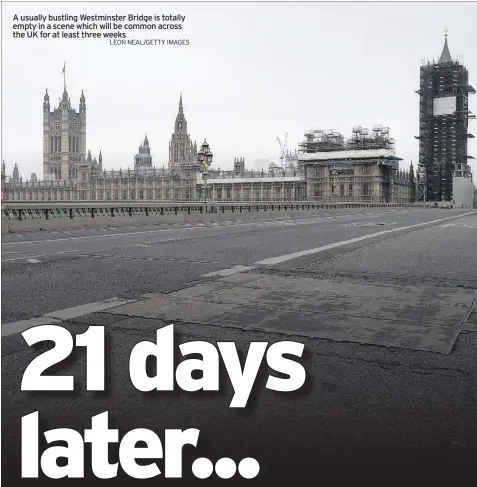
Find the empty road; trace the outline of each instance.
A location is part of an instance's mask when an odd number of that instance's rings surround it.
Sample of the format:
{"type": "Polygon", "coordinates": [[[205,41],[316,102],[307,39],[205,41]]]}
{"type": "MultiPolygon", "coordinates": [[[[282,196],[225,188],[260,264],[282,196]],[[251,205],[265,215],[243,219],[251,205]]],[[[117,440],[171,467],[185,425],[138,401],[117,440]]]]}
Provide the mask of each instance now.
{"type": "MultiPolygon", "coordinates": [[[[122,435],[133,428],[149,428],[162,435],[165,428],[200,428],[199,447],[184,452],[184,477],[192,484],[190,464],[199,455],[212,459],[256,457],[261,467],[255,482],[305,479],[318,473],[332,476],[346,468],[347,473],[388,471],[471,472],[477,462],[477,211],[452,209],[370,209],[329,211],[313,217],[270,218],[256,221],[83,230],[2,235],[2,318],[3,472],[5,480],[20,482],[20,417],[39,410],[43,429],[70,427],[83,432],[94,415],[107,411],[122,435]],[[196,340],[233,341],[244,357],[251,341],[297,341],[305,345],[303,362],[308,376],[304,387],[295,393],[275,393],[264,388],[269,369],[264,364],[246,409],[229,408],[234,391],[222,366],[220,393],[138,393],[128,376],[128,357],[136,342],[155,339],[156,329],[174,323],[178,342],[196,340]],[[85,390],[85,354],[79,350],[50,373],[75,376],[78,388],[73,394],[21,392],[21,376],[32,359],[44,351],[46,346],[28,348],[20,333],[27,328],[48,322],[62,326],[79,335],[91,325],[106,326],[108,391],[96,394],[85,390]]],[[[123,473],[113,483],[128,479],[123,473]]]]}

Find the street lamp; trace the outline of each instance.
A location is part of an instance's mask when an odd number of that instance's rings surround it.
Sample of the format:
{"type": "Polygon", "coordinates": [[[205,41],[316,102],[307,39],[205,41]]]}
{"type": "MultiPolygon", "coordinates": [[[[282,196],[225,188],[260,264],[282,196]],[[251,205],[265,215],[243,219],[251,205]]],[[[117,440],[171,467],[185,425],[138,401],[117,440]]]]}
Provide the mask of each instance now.
{"type": "Polygon", "coordinates": [[[207,176],[208,178],[208,169],[212,162],[213,155],[210,149],[209,145],[205,139],[198,153],[198,160],[202,167],[202,173],[204,184],[203,186],[204,190],[204,202],[207,203],[208,195],[207,176]]]}
{"type": "Polygon", "coordinates": [[[331,198],[333,201],[334,195],[333,188],[338,189],[336,188],[337,184],[337,178],[338,172],[336,168],[334,168],[330,170],[331,180],[332,185],[331,198]]]}

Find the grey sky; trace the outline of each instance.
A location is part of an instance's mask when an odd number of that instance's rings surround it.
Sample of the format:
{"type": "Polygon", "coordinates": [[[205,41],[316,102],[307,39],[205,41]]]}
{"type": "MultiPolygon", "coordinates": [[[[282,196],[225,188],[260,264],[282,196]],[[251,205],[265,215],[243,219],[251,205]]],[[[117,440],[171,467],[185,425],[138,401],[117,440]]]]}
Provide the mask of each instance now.
{"type": "MultiPolygon", "coordinates": [[[[289,147],[294,149],[307,129],[333,129],[350,135],[352,126],[359,125],[370,128],[376,124],[389,126],[404,167],[418,160],[418,103],[419,69],[422,59],[436,58],[441,54],[446,26],[451,56],[461,56],[469,71],[471,84],[477,88],[477,3],[175,3],[86,3],[82,4],[52,3],[3,4],[2,101],[2,153],[10,173],[16,161],[24,178],[29,178],[32,171],[42,176],[42,107],[45,88],[49,90],[52,107],[57,105],[63,90],[62,62],[67,63],[67,89],[73,105],[77,108],[82,88],[85,94],[87,107],[87,146],[95,156],[102,150],[104,168],[132,167],[134,155],[146,132],[150,141],[155,166],[167,165],[169,142],[178,108],[179,93],[183,92],[184,108],[191,137],[200,145],[206,136],[214,155],[214,167],[231,168],[235,156],[244,156],[249,166],[255,159],[268,158],[278,160],[279,146],[276,139],[288,133],[289,147]],[[180,47],[110,46],[108,40],[13,40],[11,27],[13,15],[51,14],[91,14],[183,14],[186,20],[182,31],[145,31],[129,34],[128,38],[165,38],[190,39],[190,46],[180,47]]],[[[477,157],[477,145],[474,138],[469,145],[469,153],[477,157]]],[[[471,111],[477,112],[477,94],[470,98],[471,111]]],[[[477,134],[477,124],[470,121],[470,131],[477,134]]],[[[473,172],[477,177],[477,163],[472,161],[473,172]]]]}

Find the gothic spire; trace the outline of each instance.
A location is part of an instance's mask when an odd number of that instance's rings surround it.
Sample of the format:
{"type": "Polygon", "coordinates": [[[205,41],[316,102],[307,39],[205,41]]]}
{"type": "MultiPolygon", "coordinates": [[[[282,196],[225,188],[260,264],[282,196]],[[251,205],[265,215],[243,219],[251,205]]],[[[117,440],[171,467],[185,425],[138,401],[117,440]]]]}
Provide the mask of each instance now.
{"type": "Polygon", "coordinates": [[[182,97],[182,93],[180,93],[179,110],[179,116],[180,114],[183,118],[183,106],[182,97]]]}
{"type": "Polygon", "coordinates": [[[442,53],[439,60],[439,64],[445,64],[452,63],[452,60],[448,46],[447,37],[447,30],[446,28],[445,35],[445,41],[442,53]]]}
{"type": "Polygon", "coordinates": [[[183,107],[182,93],[181,92],[180,96],[178,113],[176,119],[176,121],[179,121],[184,122],[185,120],[184,112],[183,107]]]}
{"type": "Polygon", "coordinates": [[[63,96],[61,102],[63,104],[67,106],[69,106],[69,99],[66,86],[66,63],[64,63],[64,66],[62,71],[64,79],[64,89],[63,96]]]}
{"type": "Polygon", "coordinates": [[[187,134],[187,123],[185,117],[183,108],[182,93],[180,94],[179,107],[178,113],[177,115],[175,125],[175,133],[178,133],[187,134]]]}
{"type": "Polygon", "coordinates": [[[85,114],[86,112],[86,105],[84,93],[84,91],[82,88],[82,93],[81,93],[79,110],[81,114],[85,114]]]}

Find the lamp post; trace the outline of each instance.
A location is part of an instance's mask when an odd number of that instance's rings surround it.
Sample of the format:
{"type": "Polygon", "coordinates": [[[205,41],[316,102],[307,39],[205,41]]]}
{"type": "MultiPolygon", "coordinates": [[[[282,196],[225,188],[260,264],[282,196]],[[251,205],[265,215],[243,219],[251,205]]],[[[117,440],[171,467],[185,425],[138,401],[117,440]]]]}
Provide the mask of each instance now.
{"type": "Polygon", "coordinates": [[[337,184],[337,179],[338,171],[335,169],[337,168],[334,168],[330,170],[331,180],[332,186],[331,199],[332,201],[335,197],[335,196],[333,192],[333,188],[338,189],[336,188],[337,184]]]}
{"type": "Polygon", "coordinates": [[[209,145],[205,139],[198,153],[198,160],[202,167],[202,173],[204,184],[203,183],[204,199],[204,203],[207,204],[208,194],[208,184],[207,186],[208,169],[212,162],[213,155],[210,149],[209,145]]]}

